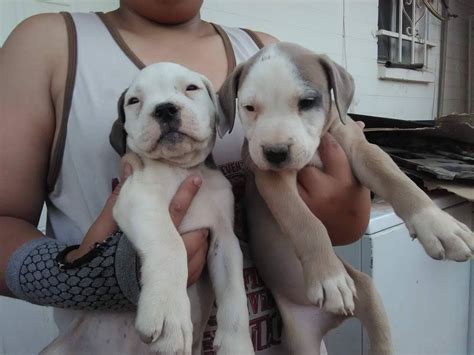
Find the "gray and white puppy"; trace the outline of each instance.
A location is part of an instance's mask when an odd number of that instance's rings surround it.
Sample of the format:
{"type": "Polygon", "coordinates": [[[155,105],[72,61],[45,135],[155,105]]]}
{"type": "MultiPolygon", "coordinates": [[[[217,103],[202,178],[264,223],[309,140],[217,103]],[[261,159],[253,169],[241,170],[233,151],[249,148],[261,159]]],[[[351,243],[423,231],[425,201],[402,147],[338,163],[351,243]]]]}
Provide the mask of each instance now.
{"type": "Polygon", "coordinates": [[[322,166],[317,150],[322,135],[329,131],[344,149],[355,175],[361,182],[391,204],[396,212],[406,223],[412,235],[417,237],[429,255],[435,259],[470,260],[474,249],[474,236],[469,228],[435,206],[428,196],[403,174],[390,158],[378,147],[367,142],[361,129],[346,115],[356,87],[349,73],[326,56],[316,54],[295,44],[279,43],[263,49],[250,59],[236,68],[220,90],[219,101],[227,120],[220,123],[221,134],[231,130],[235,119],[240,119],[246,139],[243,149],[243,158],[253,176],[247,180],[247,207],[251,246],[258,270],[275,297],[283,318],[285,339],[291,353],[300,354],[318,353],[323,335],[351,314],[361,319],[369,334],[373,354],[390,354],[392,350],[389,326],[382,304],[370,278],[342,262],[334,253],[326,228],[311,212],[298,194],[296,178],[297,171],[308,165],[322,166]]]}

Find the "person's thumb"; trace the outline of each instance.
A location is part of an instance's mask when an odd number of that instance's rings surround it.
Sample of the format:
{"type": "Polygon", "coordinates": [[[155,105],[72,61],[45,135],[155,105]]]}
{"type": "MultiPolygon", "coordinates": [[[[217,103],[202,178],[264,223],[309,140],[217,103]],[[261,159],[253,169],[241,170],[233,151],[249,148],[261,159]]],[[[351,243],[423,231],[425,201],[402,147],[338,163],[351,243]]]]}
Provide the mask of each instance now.
{"type": "Polygon", "coordinates": [[[115,220],[114,220],[112,211],[119,194],[120,189],[124,181],[121,181],[114,189],[112,193],[107,200],[105,204],[103,209],[99,215],[96,220],[90,228],[87,234],[91,236],[94,239],[98,241],[102,240],[117,230],[118,226],[115,220]]]}

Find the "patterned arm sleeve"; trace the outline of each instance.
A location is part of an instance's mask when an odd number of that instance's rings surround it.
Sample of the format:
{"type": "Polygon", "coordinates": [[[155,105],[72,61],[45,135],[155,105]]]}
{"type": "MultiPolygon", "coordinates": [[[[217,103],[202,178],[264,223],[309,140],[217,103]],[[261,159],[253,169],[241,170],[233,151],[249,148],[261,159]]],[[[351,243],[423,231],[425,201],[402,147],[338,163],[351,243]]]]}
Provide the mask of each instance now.
{"type": "Polygon", "coordinates": [[[11,257],[8,263],[6,277],[7,285],[16,297],[35,304],[66,308],[85,310],[133,310],[138,300],[139,290],[139,276],[138,258],[131,244],[121,232],[116,232],[81,259],[80,265],[65,265],[60,262],[61,252],[65,250],[67,246],[51,238],[40,238],[27,243],[18,249],[11,257]]]}

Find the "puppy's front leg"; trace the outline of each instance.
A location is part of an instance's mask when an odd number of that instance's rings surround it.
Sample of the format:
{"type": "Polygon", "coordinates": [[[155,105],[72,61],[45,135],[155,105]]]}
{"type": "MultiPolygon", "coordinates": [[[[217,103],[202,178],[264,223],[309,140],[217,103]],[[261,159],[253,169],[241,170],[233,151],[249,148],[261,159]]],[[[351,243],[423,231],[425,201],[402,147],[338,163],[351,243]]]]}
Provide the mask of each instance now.
{"type": "Polygon", "coordinates": [[[249,332],[249,320],[246,294],[243,281],[243,266],[242,253],[237,238],[232,229],[232,224],[229,218],[222,217],[218,219],[218,225],[213,228],[211,232],[212,239],[210,245],[207,259],[209,272],[215,293],[217,306],[217,329],[214,341],[214,345],[218,354],[224,355],[231,354],[237,354],[241,355],[254,354],[254,351],[249,332]]]}
{"type": "Polygon", "coordinates": [[[299,195],[297,189],[296,172],[279,172],[263,171],[258,169],[254,171],[256,184],[259,192],[279,225],[292,242],[303,269],[306,286],[307,296],[310,302],[330,312],[338,314],[352,314],[354,310],[354,304],[353,297],[356,293],[353,281],[346,271],[342,263],[334,252],[326,229],[322,223],[309,209],[299,195]]]}
{"type": "Polygon", "coordinates": [[[360,128],[348,116],[346,126],[342,125],[339,120],[335,120],[330,131],[345,151],[351,163],[355,174],[360,181],[392,205],[397,215],[404,220],[411,234],[419,240],[428,254],[435,259],[449,259],[457,261],[465,261],[472,257],[474,250],[474,235],[468,227],[437,207],[425,193],[403,173],[388,155],[382,149],[366,140],[360,128]]]}
{"type": "Polygon", "coordinates": [[[151,344],[151,350],[168,354],[191,354],[192,328],[190,308],[190,304],[186,291],[187,276],[188,274],[185,248],[181,237],[174,226],[168,211],[168,205],[163,201],[159,200],[160,192],[154,191],[153,186],[145,186],[141,183],[137,183],[136,173],[127,179],[122,188],[113,211],[114,217],[121,228],[135,247],[141,259],[141,280],[142,288],[140,293],[135,326],[144,341],[151,344]]]}

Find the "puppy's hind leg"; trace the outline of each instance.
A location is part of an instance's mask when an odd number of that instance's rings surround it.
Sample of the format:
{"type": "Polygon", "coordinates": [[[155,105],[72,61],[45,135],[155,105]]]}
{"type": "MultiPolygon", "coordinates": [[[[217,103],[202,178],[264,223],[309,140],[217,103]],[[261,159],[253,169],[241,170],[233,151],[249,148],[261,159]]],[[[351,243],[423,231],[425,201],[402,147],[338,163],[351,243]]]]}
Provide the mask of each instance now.
{"type": "Polygon", "coordinates": [[[290,301],[276,292],[272,292],[283,320],[282,340],[287,354],[304,355],[308,354],[315,355],[327,355],[326,347],[322,341],[326,333],[341,324],[347,317],[340,315],[336,315],[322,310],[312,305],[302,305],[296,304],[290,301]]]}
{"type": "Polygon", "coordinates": [[[217,310],[217,329],[214,341],[214,345],[218,354],[222,355],[233,354],[245,355],[254,354],[253,346],[251,341],[249,329],[249,319],[246,295],[243,280],[243,258],[237,237],[233,233],[230,221],[221,221],[221,225],[211,230],[211,241],[208,253],[208,269],[216,296],[217,310]]]}
{"type": "Polygon", "coordinates": [[[343,263],[348,273],[354,281],[357,292],[357,296],[354,298],[355,308],[354,314],[362,323],[368,334],[370,342],[369,354],[376,355],[389,355],[393,354],[393,347],[389,323],[382,301],[373,283],[371,278],[367,275],[354,269],[352,266],[345,262],[343,263]]]}
{"type": "Polygon", "coordinates": [[[204,331],[208,323],[215,297],[207,270],[203,270],[197,282],[196,282],[187,289],[191,304],[191,317],[193,328],[192,355],[202,355],[202,346],[204,331]]]}

